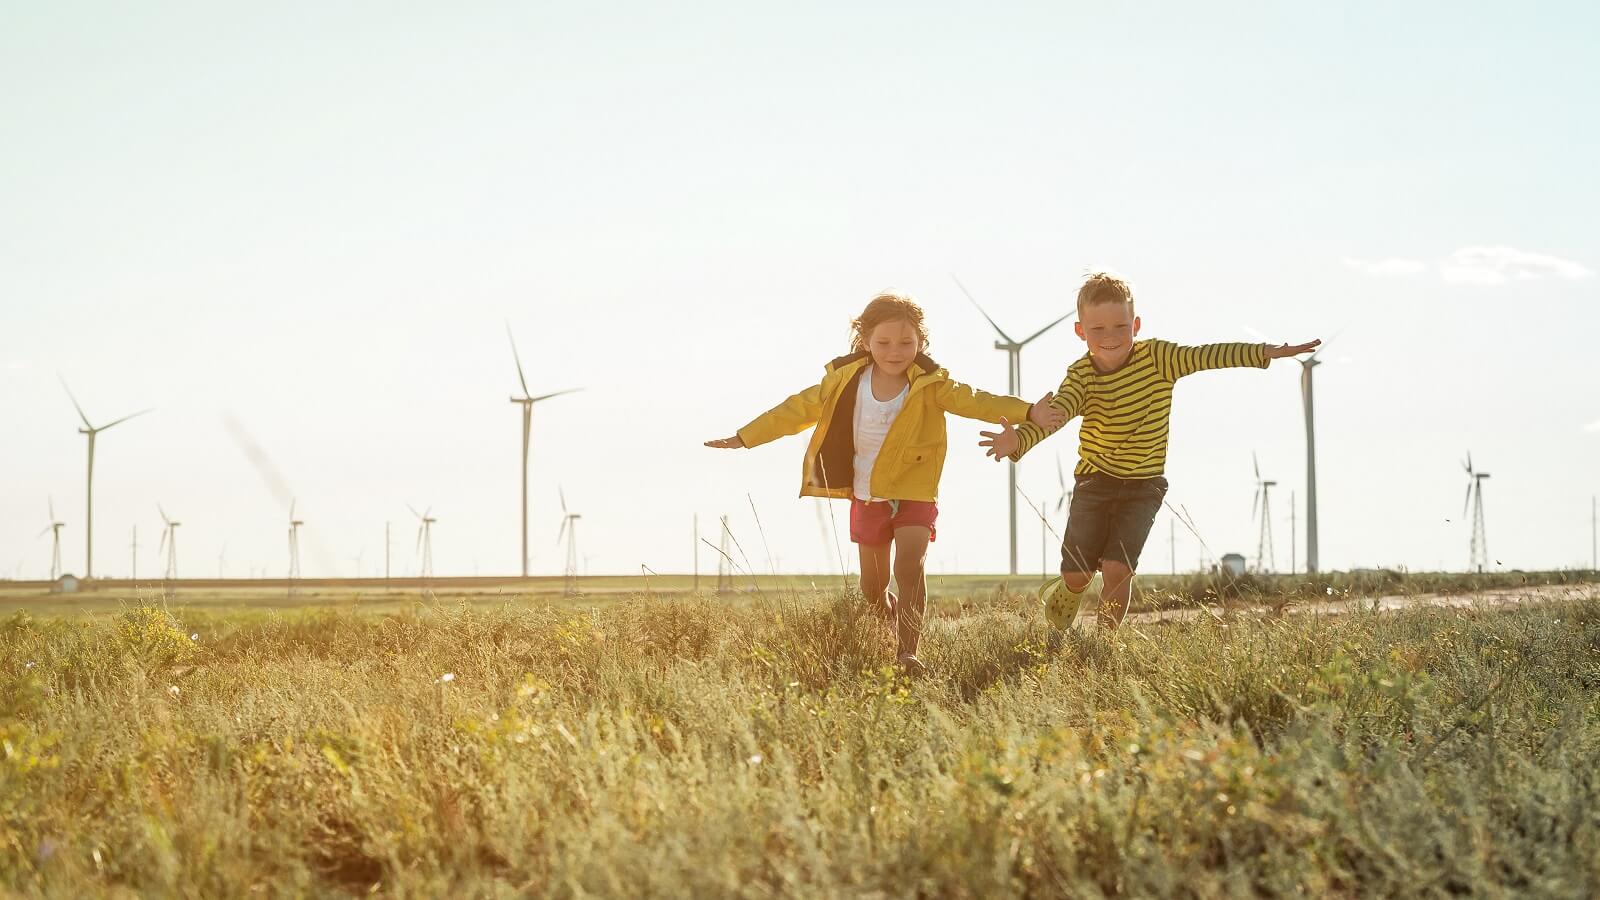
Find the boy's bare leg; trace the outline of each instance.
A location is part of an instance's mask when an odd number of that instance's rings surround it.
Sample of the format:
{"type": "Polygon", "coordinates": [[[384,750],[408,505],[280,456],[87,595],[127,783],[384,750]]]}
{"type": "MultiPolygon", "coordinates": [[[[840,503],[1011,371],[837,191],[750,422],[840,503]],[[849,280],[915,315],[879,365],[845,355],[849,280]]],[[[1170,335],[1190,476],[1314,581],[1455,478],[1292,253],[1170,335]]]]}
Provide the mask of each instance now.
{"type": "Polygon", "coordinates": [[[1113,560],[1103,560],[1101,566],[1103,581],[1098,617],[1101,628],[1116,629],[1126,616],[1130,602],[1133,571],[1124,563],[1113,560]]]}
{"type": "Polygon", "coordinates": [[[887,599],[887,589],[890,578],[891,543],[886,543],[879,545],[859,544],[861,578],[860,583],[862,593],[870,609],[894,623],[893,610],[887,599]]]}
{"type": "Polygon", "coordinates": [[[904,526],[895,529],[895,578],[900,590],[898,609],[898,657],[915,656],[919,643],[926,603],[925,562],[931,532],[927,526],[904,526]]]}
{"type": "Polygon", "coordinates": [[[1066,587],[1075,594],[1084,592],[1092,580],[1093,572],[1062,571],[1061,575],[1066,587]]]}

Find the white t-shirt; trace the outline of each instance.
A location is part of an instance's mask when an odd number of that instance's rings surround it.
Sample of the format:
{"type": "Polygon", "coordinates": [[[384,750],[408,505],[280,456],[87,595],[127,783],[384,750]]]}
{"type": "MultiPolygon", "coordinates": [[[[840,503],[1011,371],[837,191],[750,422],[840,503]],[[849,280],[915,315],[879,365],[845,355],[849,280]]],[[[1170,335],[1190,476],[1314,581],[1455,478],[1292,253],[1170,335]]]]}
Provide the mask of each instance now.
{"type": "Polygon", "coordinates": [[[870,486],[871,474],[878,454],[894,420],[904,405],[909,389],[909,384],[903,387],[896,396],[887,401],[877,401],[872,390],[872,372],[870,368],[861,374],[855,411],[854,432],[854,471],[853,492],[856,497],[863,500],[882,499],[872,497],[870,486]]]}

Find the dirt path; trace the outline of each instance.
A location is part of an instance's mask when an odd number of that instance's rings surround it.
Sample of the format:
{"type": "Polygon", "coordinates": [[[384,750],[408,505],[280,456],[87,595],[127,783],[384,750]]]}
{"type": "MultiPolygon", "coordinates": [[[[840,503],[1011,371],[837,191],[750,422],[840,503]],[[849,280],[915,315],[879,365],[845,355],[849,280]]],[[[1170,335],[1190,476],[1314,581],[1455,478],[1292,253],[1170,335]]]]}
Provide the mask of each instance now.
{"type": "MultiPolygon", "coordinates": [[[[1285,607],[1288,614],[1338,615],[1356,611],[1390,611],[1425,606],[1449,608],[1497,608],[1545,603],[1560,600],[1575,600],[1600,595],[1600,584],[1543,585],[1447,594],[1421,594],[1355,598],[1314,602],[1295,602],[1285,607]]],[[[1185,608],[1130,613],[1124,621],[1129,624],[1143,624],[1176,621],[1189,621],[1203,617],[1220,618],[1226,613],[1222,607],[1185,608]]],[[[1246,606],[1233,609],[1233,615],[1271,616],[1272,608],[1262,606],[1246,606]]]]}

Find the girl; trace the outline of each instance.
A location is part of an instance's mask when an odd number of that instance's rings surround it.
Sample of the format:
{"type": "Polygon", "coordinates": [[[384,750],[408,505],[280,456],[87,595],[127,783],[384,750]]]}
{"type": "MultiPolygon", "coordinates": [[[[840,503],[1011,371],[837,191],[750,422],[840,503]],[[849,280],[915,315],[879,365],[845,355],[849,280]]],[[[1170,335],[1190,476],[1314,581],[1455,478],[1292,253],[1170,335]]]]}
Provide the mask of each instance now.
{"type": "Polygon", "coordinates": [[[945,412],[1003,425],[1026,417],[1040,427],[1052,430],[1060,425],[1061,413],[1049,405],[1050,394],[1032,406],[1014,397],[991,395],[955,381],[925,354],[928,338],[922,309],[906,294],[886,291],[873,298],[851,325],[851,354],[831,360],[820,383],[794,395],[738,430],[734,436],[704,443],[713,448],[750,448],[816,425],[804,457],[801,496],[850,499],[850,538],[860,546],[861,589],[870,606],[886,614],[898,637],[897,662],[909,675],[927,672],[916,656],[925,608],[925,560],[928,543],[935,539],[937,486],[946,454],[945,412]],[[895,548],[892,571],[903,596],[897,598],[887,591],[891,569],[891,547],[895,548]]]}

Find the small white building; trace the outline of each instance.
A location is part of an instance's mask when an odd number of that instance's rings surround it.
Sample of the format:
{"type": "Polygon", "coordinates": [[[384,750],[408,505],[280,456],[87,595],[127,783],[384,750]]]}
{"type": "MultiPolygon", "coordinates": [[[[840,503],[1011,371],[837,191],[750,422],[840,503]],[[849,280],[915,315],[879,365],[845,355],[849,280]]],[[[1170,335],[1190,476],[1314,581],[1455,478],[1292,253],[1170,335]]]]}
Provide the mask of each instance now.
{"type": "Polygon", "coordinates": [[[63,574],[52,583],[51,593],[74,593],[78,592],[80,585],[80,578],[71,574],[63,574]]]}
{"type": "Polygon", "coordinates": [[[1221,569],[1233,577],[1242,577],[1246,571],[1246,560],[1243,555],[1236,553],[1226,553],[1220,557],[1221,569]]]}

